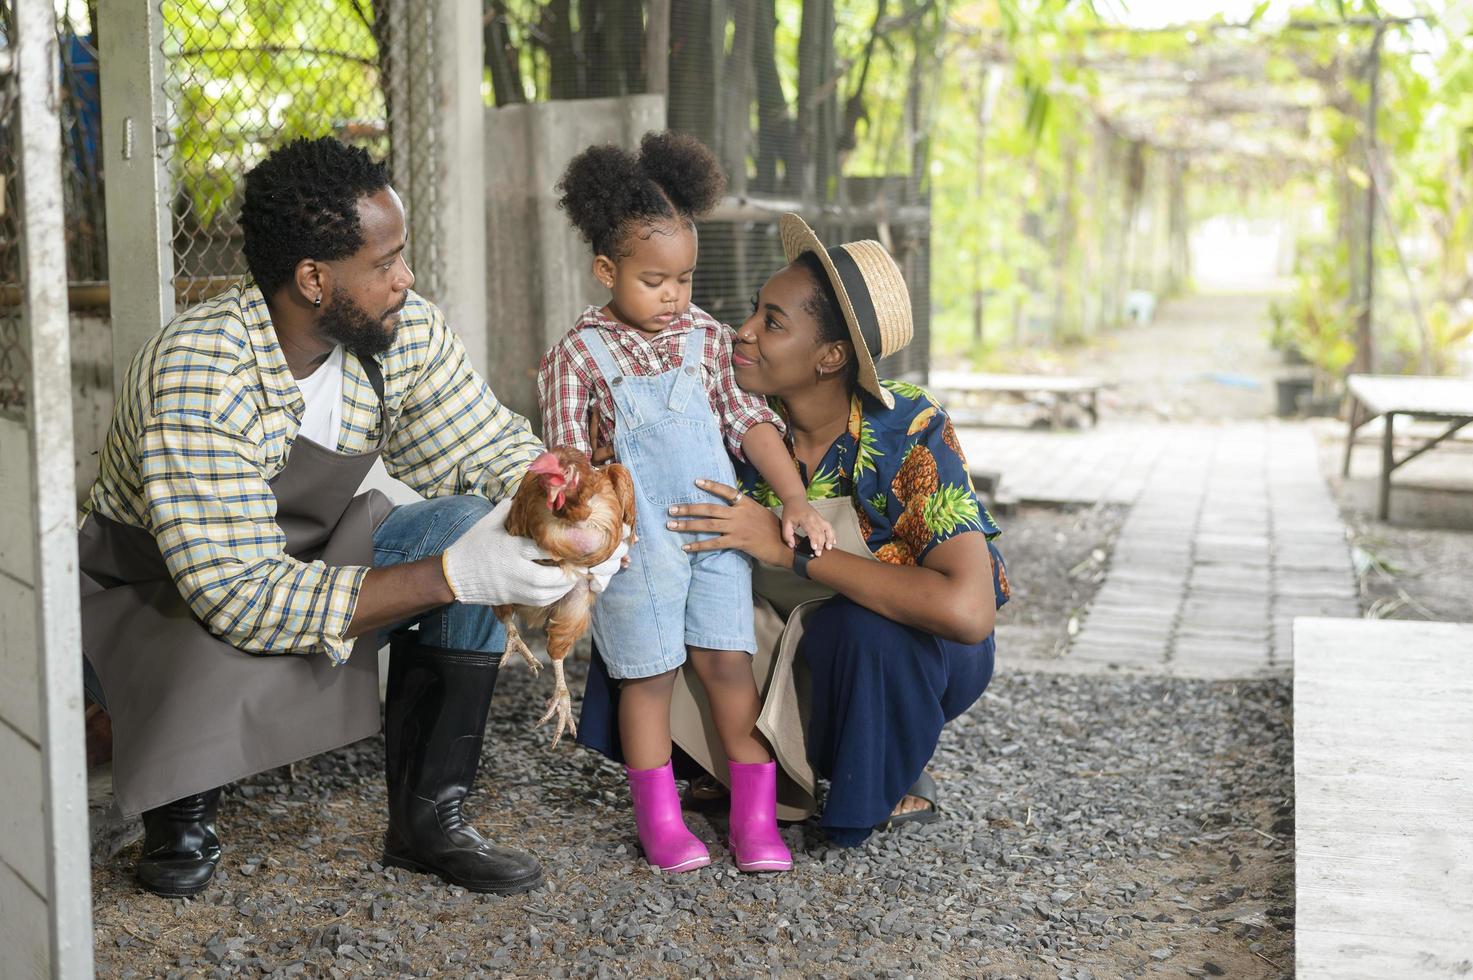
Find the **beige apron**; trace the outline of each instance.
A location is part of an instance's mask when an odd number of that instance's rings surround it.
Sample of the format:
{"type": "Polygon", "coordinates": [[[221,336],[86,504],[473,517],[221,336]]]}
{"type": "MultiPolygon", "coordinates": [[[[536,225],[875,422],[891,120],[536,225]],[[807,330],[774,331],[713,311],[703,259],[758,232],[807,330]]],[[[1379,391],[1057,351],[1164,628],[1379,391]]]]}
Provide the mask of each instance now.
{"type": "MultiPolygon", "coordinates": [[[[807,819],[816,809],[817,779],[806,753],[806,726],[809,713],[809,680],[806,665],[796,656],[808,615],[836,592],[828,587],[784,569],[758,562],[753,571],[757,649],[752,666],[763,706],[756,724],[773,749],[779,767],[777,810],[778,819],[793,821],[807,819]]],[[[713,721],[706,695],[689,661],[677,675],[672,702],[671,727],[673,742],[707,771],[729,787],[726,758],[713,721]]],[[[839,549],[877,561],[865,541],[850,497],[812,501],[813,506],[835,529],[839,549]]]]}
{"type": "MultiPolygon", "coordinates": [[[[380,730],[376,632],[359,637],[346,664],[335,668],[324,654],[257,656],[240,651],[209,632],[177,590],[151,533],[92,513],[79,530],[83,650],[98,674],[113,726],[113,774],[117,804],[127,816],[373,735],[380,730]]],[[[393,505],[378,490],[354,496],[389,436],[381,370],[371,358],[361,360],[379,400],[384,435],[377,447],[362,454],[339,454],[299,436],[284,468],[269,484],[277,500],[277,522],[286,537],[286,553],[302,561],[321,560],[330,565],[372,565],[372,535],[393,505]]]]}

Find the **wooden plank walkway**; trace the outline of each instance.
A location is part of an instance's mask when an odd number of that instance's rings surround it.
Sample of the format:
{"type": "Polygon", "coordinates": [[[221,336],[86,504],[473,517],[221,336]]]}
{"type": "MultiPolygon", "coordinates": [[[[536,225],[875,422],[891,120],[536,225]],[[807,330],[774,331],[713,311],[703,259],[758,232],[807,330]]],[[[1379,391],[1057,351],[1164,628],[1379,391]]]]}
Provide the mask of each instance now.
{"type": "Polygon", "coordinates": [[[1473,727],[1473,625],[1401,621],[1300,618],[1295,621],[1296,971],[1299,978],[1465,978],[1473,974],[1473,727]]]}

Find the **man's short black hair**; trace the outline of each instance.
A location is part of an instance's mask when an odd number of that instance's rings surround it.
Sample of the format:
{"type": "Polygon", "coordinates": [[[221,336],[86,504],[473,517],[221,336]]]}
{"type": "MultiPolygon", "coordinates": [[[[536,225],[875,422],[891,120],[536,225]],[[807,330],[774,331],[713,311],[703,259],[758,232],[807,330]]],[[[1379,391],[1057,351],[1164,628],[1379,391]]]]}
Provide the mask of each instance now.
{"type": "Polygon", "coordinates": [[[342,143],[331,136],[314,139],[299,138],[281,146],[246,174],[241,223],[244,234],[244,254],[251,274],[264,294],[270,297],[291,279],[298,263],[304,259],[336,260],[353,254],[364,245],[357,209],[357,201],[390,185],[385,164],[373,160],[365,150],[342,143]]]}

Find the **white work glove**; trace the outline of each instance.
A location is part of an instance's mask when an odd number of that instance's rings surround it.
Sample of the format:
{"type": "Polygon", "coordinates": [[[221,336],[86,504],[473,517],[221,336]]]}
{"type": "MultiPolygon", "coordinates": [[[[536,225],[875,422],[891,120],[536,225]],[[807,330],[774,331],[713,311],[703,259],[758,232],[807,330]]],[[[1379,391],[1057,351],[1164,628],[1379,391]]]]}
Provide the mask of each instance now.
{"type": "Polygon", "coordinates": [[[570,591],[576,581],[558,565],[541,565],[536,561],[554,559],[530,539],[511,535],[504,528],[513,501],[508,498],[501,501],[490,514],[479,520],[443,553],[442,562],[445,577],[457,600],[463,603],[487,605],[521,605],[541,608],[555,603],[570,591]]]}
{"type": "Polygon", "coordinates": [[[605,591],[612,577],[622,568],[623,560],[629,550],[629,542],[627,537],[622,540],[608,559],[588,569],[590,591],[597,593],[605,591]]]}

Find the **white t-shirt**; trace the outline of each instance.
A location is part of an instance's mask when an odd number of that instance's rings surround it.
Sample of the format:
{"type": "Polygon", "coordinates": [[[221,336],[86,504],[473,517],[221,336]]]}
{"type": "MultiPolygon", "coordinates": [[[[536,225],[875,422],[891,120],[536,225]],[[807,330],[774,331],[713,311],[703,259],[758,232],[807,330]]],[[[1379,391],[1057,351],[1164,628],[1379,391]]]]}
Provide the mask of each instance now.
{"type": "Polygon", "coordinates": [[[339,344],[321,365],[308,377],[297,379],[297,383],[305,401],[305,409],[299,434],[329,450],[336,452],[342,416],[344,348],[339,344]]]}

